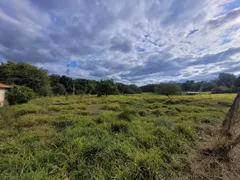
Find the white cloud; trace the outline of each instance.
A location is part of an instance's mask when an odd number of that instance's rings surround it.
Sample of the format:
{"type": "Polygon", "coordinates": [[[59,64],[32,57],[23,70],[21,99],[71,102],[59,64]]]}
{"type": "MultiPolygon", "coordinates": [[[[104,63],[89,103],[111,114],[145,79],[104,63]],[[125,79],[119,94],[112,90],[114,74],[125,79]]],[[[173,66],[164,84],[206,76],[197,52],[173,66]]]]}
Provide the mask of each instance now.
{"type": "Polygon", "coordinates": [[[124,0],[120,1],[104,0],[78,0],[74,1],[56,0],[24,0],[20,1],[14,0],[1,0],[0,5],[0,55],[5,59],[10,59],[14,61],[25,61],[46,68],[52,73],[64,74],[65,65],[68,60],[77,62],[78,66],[71,71],[71,76],[92,79],[110,78],[127,83],[143,83],[182,79],[199,77],[207,79],[210,75],[222,71],[228,71],[230,63],[238,63],[240,50],[240,21],[239,16],[240,8],[236,7],[231,10],[225,8],[228,3],[234,0],[203,0],[199,1],[187,0],[183,1],[175,0],[124,0]],[[198,61],[205,64],[196,65],[198,61]],[[218,62],[226,62],[220,66],[218,62]],[[164,56],[167,52],[168,56],[164,56]]]}

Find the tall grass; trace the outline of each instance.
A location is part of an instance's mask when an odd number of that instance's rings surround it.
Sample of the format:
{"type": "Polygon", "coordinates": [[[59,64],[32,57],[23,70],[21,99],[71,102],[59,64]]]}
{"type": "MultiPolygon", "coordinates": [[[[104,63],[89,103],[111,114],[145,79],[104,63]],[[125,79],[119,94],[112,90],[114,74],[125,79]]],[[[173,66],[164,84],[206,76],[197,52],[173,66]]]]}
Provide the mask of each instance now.
{"type": "Polygon", "coordinates": [[[197,141],[199,141],[199,125],[205,124],[210,125],[215,125],[221,122],[223,115],[228,109],[235,95],[219,95],[177,96],[170,100],[165,97],[151,94],[143,94],[139,95],[125,95],[103,97],[85,96],[51,97],[36,99],[26,104],[0,108],[0,179],[190,179],[195,172],[200,180],[206,178],[204,173],[197,173],[189,163],[188,159],[191,151],[195,149],[197,141]]]}

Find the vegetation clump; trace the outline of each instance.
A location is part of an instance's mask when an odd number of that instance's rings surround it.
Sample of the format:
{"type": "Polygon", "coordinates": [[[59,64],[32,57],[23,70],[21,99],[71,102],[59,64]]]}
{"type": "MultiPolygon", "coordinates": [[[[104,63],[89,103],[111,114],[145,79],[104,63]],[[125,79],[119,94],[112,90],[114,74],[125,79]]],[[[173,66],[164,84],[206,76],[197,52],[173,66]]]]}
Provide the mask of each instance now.
{"type": "Polygon", "coordinates": [[[24,86],[14,86],[7,94],[7,98],[8,102],[10,105],[14,105],[19,104],[26,103],[35,97],[35,94],[32,89],[29,88],[24,86]]]}

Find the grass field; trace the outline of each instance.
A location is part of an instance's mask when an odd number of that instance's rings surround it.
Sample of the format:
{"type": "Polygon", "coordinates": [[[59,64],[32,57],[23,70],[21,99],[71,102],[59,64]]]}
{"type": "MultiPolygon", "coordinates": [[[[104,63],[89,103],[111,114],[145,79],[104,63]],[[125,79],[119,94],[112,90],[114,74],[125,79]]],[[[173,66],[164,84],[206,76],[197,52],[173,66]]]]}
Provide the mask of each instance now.
{"type": "Polygon", "coordinates": [[[200,179],[223,178],[235,176],[220,172],[210,173],[203,167],[199,169],[197,159],[197,154],[199,146],[209,135],[207,129],[213,129],[220,125],[234,98],[234,94],[217,95],[175,96],[170,99],[164,96],[149,94],[140,94],[138,95],[121,95],[104,97],[88,96],[66,96],[43,98],[36,99],[28,103],[0,109],[0,179],[81,179],[200,179]]]}

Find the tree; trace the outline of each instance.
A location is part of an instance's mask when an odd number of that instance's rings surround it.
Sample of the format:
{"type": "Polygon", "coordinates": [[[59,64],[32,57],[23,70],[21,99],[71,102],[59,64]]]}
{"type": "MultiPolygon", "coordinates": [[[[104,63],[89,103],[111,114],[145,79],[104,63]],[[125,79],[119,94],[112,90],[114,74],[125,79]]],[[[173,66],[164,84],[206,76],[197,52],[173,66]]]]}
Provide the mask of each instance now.
{"type": "Polygon", "coordinates": [[[52,86],[52,91],[54,95],[66,95],[66,89],[63,84],[59,83],[57,83],[53,88],[52,86]]]}
{"type": "Polygon", "coordinates": [[[214,94],[225,93],[229,93],[230,92],[230,88],[229,88],[226,86],[218,86],[220,87],[216,87],[212,89],[211,93],[214,94]]]}
{"type": "Polygon", "coordinates": [[[226,87],[231,88],[233,85],[234,87],[234,84],[236,80],[237,79],[235,75],[227,73],[220,73],[218,77],[217,84],[218,82],[218,86],[228,86],[226,87]]]}
{"type": "Polygon", "coordinates": [[[233,149],[237,147],[240,143],[240,95],[240,91],[238,91],[238,95],[235,98],[222,124],[220,133],[221,133],[218,137],[218,142],[221,142],[220,144],[218,143],[216,145],[211,148],[203,149],[201,153],[208,156],[212,156],[216,157],[220,160],[229,160],[229,155],[233,149]]]}
{"type": "Polygon", "coordinates": [[[182,83],[182,89],[185,91],[195,91],[195,87],[193,86],[195,86],[195,82],[192,80],[187,80],[186,82],[182,83]]]}
{"type": "Polygon", "coordinates": [[[122,83],[117,83],[119,93],[123,94],[127,94],[130,90],[130,87],[122,83]]]}
{"type": "Polygon", "coordinates": [[[235,87],[240,87],[240,75],[235,81],[235,87]]]}
{"type": "Polygon", "coordinates": [[[203,86],[202,87],[200,90],[201,91],[211,91],[212,89],[217,87],[217,83],[215,81],[211,81],[207,82],[208,81],[202,81],[203,86]]]}
{"type": "Polygon", "coordinates": [[[84,79],[80,79],[78,78],[74,80],[75,82],[75,94],[86,94],[87,92],[87,84],[88,80],[84,79]]]}
{"type": "Polygon", "coordinates": [[[117,83],[116,85],[113,81],[114,80],[102,80],[98,83],[97,88],[97,92],[98,96],[107,95],[105,96],[118,93],[117,83]]]}
{"type": "Polygon", "coordinates": [[[50,80],[51,87],[53,87],[57,85],[59,82],[60,84],[60,80],[61,76],[57,74],[52,74],[49,76],[50,80]]]}
{"type": "Polygon", "coordinates": [[[52,93],[51,92],[50,80],[47,74],[47,71],[28,64],[22,62],[18,63],[14,63],[14,62],[9,61],[6,63],[1,63],[0,68],[0,81],[4,83],[9,84],[24,86],[31,88],[35,92],[39,94],[41,96],[46,96],[52,93]]]}
{"type": "Polygon", "coordinates": [[[168,96],[169,98],[172,95],[176,95],[181,93],[182,90],[181,89],[180,85],[175,83],[171,83],[172,82],[168,83],[162,83],[158,85],[155,89],[155,92],[159,94],[168,96]]]}
{"type": "Polygon", "coordinates": [[[29,88],[24,86],[14,86],[7,94],[7,99],[9,104],[12,105],[18,104],[25,103],[34,98],[35,96],[35,95],[32,89],[29,88]]]}
{"type": "Polygon", "coordinates": [[[140,93],[142,92],[141,88],[140,88],[133,84],[129,85],[126,85],[122,83],[117,83],[119,93],[124,94],[133,94],[140,93]]]}
{"type": "Polygon", "coordinates": [[[53,94],[54,95],[64,95],[66,94],[66,90],[63,84],[60,83],[60,76],[56,74],[52,74],[48,77],[50,78],[51,86],[53,94]]]}
{"type": "Polygon", "coordinates": [[[88,80],[87,83],[87,93],[90,94],[96,94],[97,92],[98,84],[100,84],[93,80],[88,80]]]}
{"type": "Polygon", "coordinates": [[[59,80],[59,83],[63,84],[66,90],[67,94],[72,94],[73,92],[73,79],[69,77],[65,76],[61,76],[59,80]]]}
{"type": "Polygon", "coordinates": [[[147,84],[149,85],[141,86],[142,93],[143,92],[155,92],[155,88],[157,87],[157,84],[147,84]]]}
{"type": "Polygon", "coordinates": [[[134,84],[130,84],[129,87],[131,91],[132,94],[138,93],[142,93],[142,92],[141,88],[140,88],[134,84]]]}

